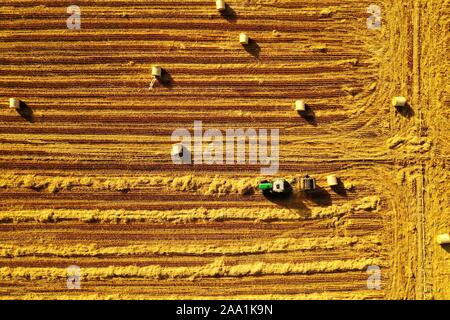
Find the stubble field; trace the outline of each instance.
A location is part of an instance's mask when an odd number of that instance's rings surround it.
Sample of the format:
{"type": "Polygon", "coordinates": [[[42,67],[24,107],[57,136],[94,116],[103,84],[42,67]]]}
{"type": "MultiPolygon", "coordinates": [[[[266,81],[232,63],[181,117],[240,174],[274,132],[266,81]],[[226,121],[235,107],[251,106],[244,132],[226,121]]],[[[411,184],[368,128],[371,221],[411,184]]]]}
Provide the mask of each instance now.
{"type": "Polygon", "coordinates": [[[450,190],[448,56],[449,0],[323,0],[319,1],[269,0],[229,0],[229,13],[223,17],[216,11],[214,1],[64,1],[0,1],[0,175],[0,299],[52,299],[93,298],[140,299],[219,298],[242,299],[450,299],[450,248],[437,245],[433,237],[450,231],[450,190]],[[278,200],[265,198],[256,188],[262,178],[259,165],[174,165],[170,155],[172,132],[179,127],[192,131],[194,121],[202,121],[204,128],[280,129],[280,167],[277,176],[287,178],[295,188],[291,198],[278,200]],[[319,191],[309,197],[298,190],[299,179],[304,173],[316,177],[319,191]],[[81,30],[68,30],[66,8],[73,3],[81,7],[81,30]],[[381,7],[382,29],[367,28],[368,8],[372,3],[381,7]],[[81,267],[81,289],[67,289],[67,266],[81,267]],[[381,271],[381,289],[368,289],[368,266],[378,266],[381,271]],[[167,70],[166,78],[150,91],[151,66],[157,64],[167,70]],[[389,104],[393,96],[406,96],[410,107],[400,112],[389,104]],[[304,98],[312,110],[307,118],[296,113],[293,103],[304,98]],[[326,186],[326,176],[335,173],[343,182],[335,191],[326,186]],[[10,96],[27,102],[21,112],[7,108],[10,96]],[[241,31],[247,33],[253,41],[245,48],[238,42],[241,31]]]}

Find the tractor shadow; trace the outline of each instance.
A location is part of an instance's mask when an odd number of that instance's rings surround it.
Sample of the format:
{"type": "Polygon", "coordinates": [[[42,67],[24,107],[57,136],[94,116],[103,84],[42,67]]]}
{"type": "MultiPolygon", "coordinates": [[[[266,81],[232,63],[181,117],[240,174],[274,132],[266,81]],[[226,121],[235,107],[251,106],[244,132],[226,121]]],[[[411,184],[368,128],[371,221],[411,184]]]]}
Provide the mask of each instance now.
{"type": "MultiPolygon", "coordinates": [[[[312,215],[312,209],[306,204],[310,203],[314,206],[326,207],[332,205],[332,201],[330,193],[325,189],[316,185],[316,189],[309,191],[300,191],[294,192],[294,187],[286,181],[284,186],[285,192],[283,193],[276,193],[269,191],[263,191],[263,196],[271,202],[294,212],[303,219],[309,219],[312,215]]],[[[338,190],[341,190],[338,184],[338,190]]]]}
{"type": "Polygon", "coordinates": [[[317,126],[317,121],[316,116],[314,111],[309,105],[305,105],[305,111],[297,111],[299,115],[300,116],[311,125],[316,126],[317,126]]]}
{"type": "Polygon", "coordinates": [[[280,205],[284,203],[290,199],[292,195],[293,189],[290,183],[286,181],[284,183],[284,192],[282,193],[275,193],[271,191],[265,190],[263,192],[264,197],[268,199],[270,201],[280,205]]]}
{"type": "Polygon", "coordinates": [[[35,121],[33,110],[28,106],[26,102],[22,101],[20,101],[20,105],[18,110],[17,108],[17,111],[22,118],[31,123],[34,123],[35,121]]]}
{"type": "Polygon", "coordinates": [[[285,193],[275,193],[268,191],[263,191],[263,195],[266,199],[275,204],[282,207],[287,209],[293,212],[304,219],[310,218],[311,214],[311,209],[306,206],[299,195],[293,192],[293,188],[291,184],[286,181],[284,185],[285,193]]]}
{"type": "Polygon", "coordinates": [[[316,184],[316,188],[313,190],[305,192],[305,199],[319,206],[323,207],[332,205],[332,202],[330,193],[325,189],[317,185],[316,184]]]}

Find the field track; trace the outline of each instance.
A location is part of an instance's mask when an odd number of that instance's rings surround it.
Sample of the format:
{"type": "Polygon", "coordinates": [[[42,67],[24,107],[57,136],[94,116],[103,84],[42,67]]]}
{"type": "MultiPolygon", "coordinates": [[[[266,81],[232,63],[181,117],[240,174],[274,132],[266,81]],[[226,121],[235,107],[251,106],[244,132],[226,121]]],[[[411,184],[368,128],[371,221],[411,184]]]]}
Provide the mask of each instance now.
{"type": "Polygon", "coordinates": [[[0,3],[0,299],[148,299],[211,298],[246,299],[450,299],[450,248],[436,245],[435,234],[450,232],[450,139],[450,97],[448,88],[449,0],[304,0],[229,0],[230,13],[221,17],[212,0],[168,0],[50,1],[13,0],[0,3]],[[294,194],[286,200],[267,199],[255,188],[262,178],[259,164],[221,165],[173,165],[170,155],[172,132],[179,127],[193,131],[194,121],[202,121],[203,129],[280,129],[280,164],[278,176],[286,178],[294,187],[294,194]],[[298,178],[305,174],[316,177],[319,191],[312,197],[298,191],[298,178]],[[73,3],[81,7],[81,30],[68,30],[66,8],[73,3]],[[81,290],[68,290],[66,268],[72,264],[81,267],[81,290]],[[368,5],[381,6],[382,30],[367,29],[368,5]],[[367,287],[370,265],[381,269],[381,286],[378,291],[367,287]],[[157,64],[167,70],[163,80],[149,90],[151,66],[157,64]],[[304,98],[313,113],[304,118],[295,112],[293,102],[304,98]],[[406,96],[410,107],[402,113],[389,104],[393,96],[406,96]],[[326,175],[337,174],[343,182],[336,191],[326,185],[326,175]],[[7,107],[9,97],[22,99],[27,105],[19,112],[7,107]],[[238,42],[240,32],[245,32],[254,40],[245,48],[238,42]]]}

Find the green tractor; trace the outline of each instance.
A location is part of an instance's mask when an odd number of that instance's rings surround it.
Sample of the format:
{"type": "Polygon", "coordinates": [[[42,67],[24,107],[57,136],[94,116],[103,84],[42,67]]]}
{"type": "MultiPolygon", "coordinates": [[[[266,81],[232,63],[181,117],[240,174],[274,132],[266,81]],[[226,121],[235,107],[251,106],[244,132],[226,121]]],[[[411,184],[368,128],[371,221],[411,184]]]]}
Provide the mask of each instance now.
{"type": "Polygon", "coordinates": [[[287,190],[286,186],[287,182],[283,179],[276,179],[272,182],[265,180],[260,182],[258,186],[258,189],[262,191],[264,193],[274,193],[281,194],[286,192],[287,190]]]}

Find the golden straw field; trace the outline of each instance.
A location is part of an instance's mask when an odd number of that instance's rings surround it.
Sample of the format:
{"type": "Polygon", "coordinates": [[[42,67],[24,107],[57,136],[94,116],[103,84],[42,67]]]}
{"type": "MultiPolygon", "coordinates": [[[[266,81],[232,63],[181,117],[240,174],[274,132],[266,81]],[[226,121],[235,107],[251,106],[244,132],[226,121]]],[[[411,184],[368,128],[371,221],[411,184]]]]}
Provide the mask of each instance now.
{"type": "Polygon", "coordinates": [[[450,179],[449,0],[227,0],[228,14],[218,13],[213,0],[136,0],[62,1],[0,0],[0,299],[450,299],[450,246],[437,244],[436,235],[450,232],[450,179]],[[294,187],[291,197],[280,199],[267,198],[258,189],[258,183],[265,178],[256,164],[173,164],[171,157],[171,133],[179,127],[193,131],[194,121],[202,121],[204,130],[234,128],[279,129],[279,173],[294,187]],[[299,180],[305,173],[316,178],[318,191],[312,198],[299,190],[299,180]],[[367,27],[368,7],[373,3],[381,8],[382,26],[378,31],[367,27]],[[68,29],[66,7],[75,4],[81,8],[81,29],[68,29]],[[67,266],[81,267],[80,289],[67,287],[67,266]],[[368,288],[368,266],[380,266],[381,288],[368,288]],[[313,115],[302,117],[294,110],[294,102],[299,99],[307,101],[313,115]],[[164,67],[164,79],[149,90],[153,65],[164,67]],[[406,96],[409,105],[400,111],[390,104],[393,96],[406,96]],[[338,189],[329,189],[326,176],[337,174],[342,182],[338,189]],[[246,32],[253,41],[247,47],[238,43],[240,33],[246,32]],[[18,98],[25,104],[18,110],[8,107],[9,98],[18,98]]]}

